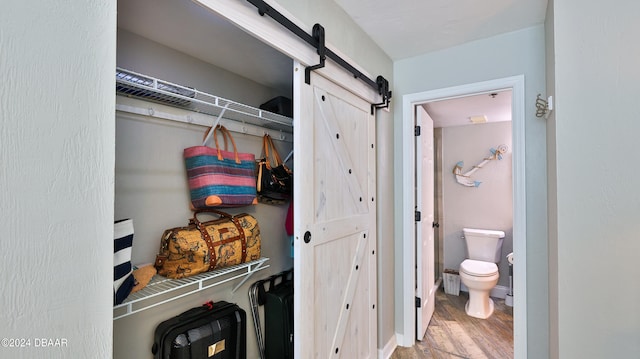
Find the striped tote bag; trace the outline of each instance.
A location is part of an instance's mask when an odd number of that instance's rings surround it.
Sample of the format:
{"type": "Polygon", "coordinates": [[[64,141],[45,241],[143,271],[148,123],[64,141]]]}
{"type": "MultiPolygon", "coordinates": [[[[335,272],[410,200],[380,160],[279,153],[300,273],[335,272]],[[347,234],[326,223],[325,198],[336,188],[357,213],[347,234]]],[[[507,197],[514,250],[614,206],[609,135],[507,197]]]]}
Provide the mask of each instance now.
{"type": "MultiPolygon", "coordinates": [[[[257,204],[255,163],[255,155],[251,153],[239,153],[234,140],[229,131],[223,126],[216,126],[213,135],[215,142],[215,149],[204,145],[186,148],[183,153],[185,162],[192,205],[193,209],[205,209],[215,207],[236,207],[257,204]],[[220,132],[224,140],[224,150],[220,149],[217,136],[220,132]],[[233,152],[226,150],[229,142],[233,145],[233,152]]],[[[210,129],[210,127],[205,135],[205,140],[210,129]]]]}
{"type": "Polygon", "coordinates": [[[130,218],[114,222],[114,305],[121,304],[131,292],[135,284],[131,262],[131,254],[133,237],[134,233],[133,222],[130,218]]]}

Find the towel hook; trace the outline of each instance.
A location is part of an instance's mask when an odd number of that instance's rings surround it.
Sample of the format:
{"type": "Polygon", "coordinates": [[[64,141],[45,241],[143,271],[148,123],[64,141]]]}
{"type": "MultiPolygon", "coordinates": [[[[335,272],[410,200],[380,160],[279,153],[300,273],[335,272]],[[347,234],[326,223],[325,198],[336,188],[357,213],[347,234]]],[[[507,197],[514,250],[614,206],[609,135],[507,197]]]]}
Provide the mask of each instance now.
{"type": "Polygon", "coordinates": [[[541,117],[545,117],[543,118],[547,119],[550,113],[553,108],[552,101],[552,96],[549,96],[547,100],[540,98],[541,94],[537,94],[536,105],[536,117],[540,118],[541,117]]]}

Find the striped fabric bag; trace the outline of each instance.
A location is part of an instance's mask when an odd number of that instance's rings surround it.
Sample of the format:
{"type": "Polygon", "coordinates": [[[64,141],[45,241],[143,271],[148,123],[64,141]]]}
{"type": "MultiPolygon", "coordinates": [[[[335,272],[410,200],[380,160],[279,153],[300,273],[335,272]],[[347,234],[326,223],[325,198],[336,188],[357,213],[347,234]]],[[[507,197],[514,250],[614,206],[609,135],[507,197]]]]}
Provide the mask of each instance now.
{"type": "MultiPolygon", "coordinates": [[[[239,153],[234,140],[229,131],[223,126],[216,126],[213,132],[215,143],[215,149],[204,145],[185,148],[184,156],[190,192],[191,201],[193,209],[205,209],[213,207],[236,207],[257,204],[255,168],[255,155],[251,153],[239,153]],[[225,150],[220,149],[217,136],[218,131],[223,135],[225,150]],[[233,152],[227,150],[228,140],[233,146],[233,152]]],[[[208,135],[211,127],[205,135],[205,143],[208,135]]]]}
{"type": "Polygon", "coordinates": [[[133,237],[134,233],[133,222],[131,219],[116,221],[114,225],[114,305],[121,304],[124,299],[130,294],[135,284],[131,262],[131,254],[133,237]]]}

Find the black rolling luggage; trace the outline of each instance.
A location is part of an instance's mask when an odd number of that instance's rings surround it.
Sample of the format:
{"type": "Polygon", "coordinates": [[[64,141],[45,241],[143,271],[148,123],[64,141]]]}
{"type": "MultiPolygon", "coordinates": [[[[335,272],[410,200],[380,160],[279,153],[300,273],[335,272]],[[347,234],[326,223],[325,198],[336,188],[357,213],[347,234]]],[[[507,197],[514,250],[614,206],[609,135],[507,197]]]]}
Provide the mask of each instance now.
{"type": "Polygon", "coordinates": [[[155,359],[198,359],[202,358],[223,359],[246,359],[246,312],[235,304],[220,301],[215,303],[210,302],[200,307],[193,308],[175,317],[160,323],[156,328],[152,350],[155,359]]]}
{"type": "Polygon", "coordinates": [[[288,270],[272,276],[266,279],[255,282],[249,290],[249,294],[260,355],[261,359],[293,359],[293,331],[294,327],[293,310],[293,270],[288,270]],[[265,327],[263,340],[258,308],[262,304],[264,307],[265,327]]]}

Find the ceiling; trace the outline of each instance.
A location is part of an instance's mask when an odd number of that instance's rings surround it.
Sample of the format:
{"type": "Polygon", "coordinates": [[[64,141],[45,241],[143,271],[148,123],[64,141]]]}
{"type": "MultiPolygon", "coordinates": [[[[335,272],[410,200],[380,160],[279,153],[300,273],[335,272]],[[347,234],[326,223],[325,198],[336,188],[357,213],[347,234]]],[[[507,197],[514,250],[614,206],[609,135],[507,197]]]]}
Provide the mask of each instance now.
{"type": "MultiPolygon", "coordinates": [[[[395,0],[335,0],[393,60],[425,53],[532,26],[544,22],[547,0],[395,0]]],[[[118,0],[118,27],[248,78],[284,93],[292,93],[292,60],[242,31],[210,11],[205,10],[193,0],[118,0]]],[[[510,121],[510,103],[507,111],[506,96],[501,96],[492,99],[487,95],[434,102],[425,106],[438,127],[453,125],[469,124],[469,116],[484,114],[492,121],[503,121],[507,113],[510,121]]]]}
{"type": "Polygon", "coordinates": [[[482,116],[486,116],[487,123],[511,121],[512,117],[511,105],[512,103],[512,90],[503,90],[469,96],[435,101],[424,104],[423,106],[427,112],[433,119],[435,128],[470,125],[473,124],[469,117],[482,116]]]}
{"type": "Polygon", "coordinates": [[[547,0],[393,0],[333,0],[394,60],[406,58],[517,30],[543,23],[546,15],[547,0]]]}

